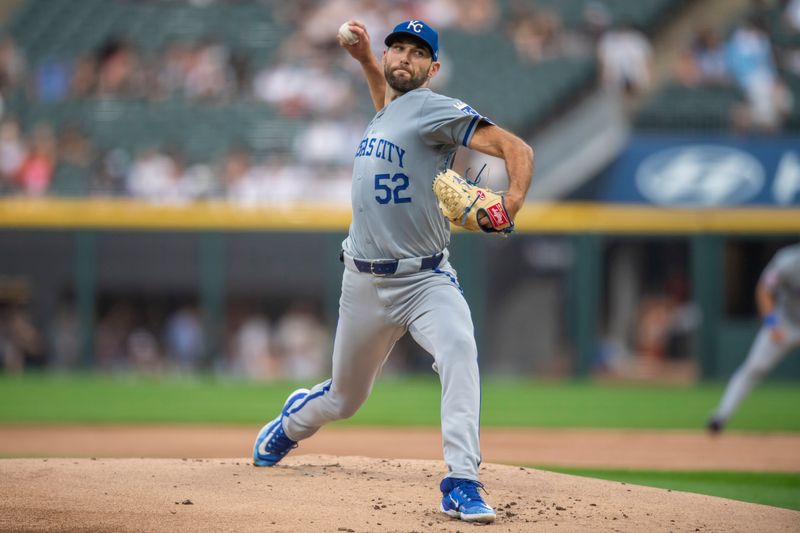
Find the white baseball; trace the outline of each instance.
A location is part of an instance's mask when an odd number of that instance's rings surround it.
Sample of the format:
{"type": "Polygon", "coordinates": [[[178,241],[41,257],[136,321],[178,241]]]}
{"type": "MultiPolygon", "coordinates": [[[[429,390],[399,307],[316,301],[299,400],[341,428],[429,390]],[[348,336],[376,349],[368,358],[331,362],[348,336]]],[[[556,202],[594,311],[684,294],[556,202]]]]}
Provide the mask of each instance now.
{"type": "Polygon", "coordinates": [[[344,43],[350,45],[356,44],[359,40],[357,35],[349,29],[349,22],[345,22],[339,27],[338,34],[344,43]]]}

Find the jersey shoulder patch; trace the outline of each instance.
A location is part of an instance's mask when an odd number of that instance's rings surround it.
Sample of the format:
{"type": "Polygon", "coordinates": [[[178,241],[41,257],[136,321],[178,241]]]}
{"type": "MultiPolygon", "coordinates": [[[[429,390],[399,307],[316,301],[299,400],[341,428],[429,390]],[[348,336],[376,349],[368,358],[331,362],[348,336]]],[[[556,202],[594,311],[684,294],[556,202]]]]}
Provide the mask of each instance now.
{"type": "Polygon", "coordinates": [[[453,105],[459,110],[466,115],[481,116],[477,111],[467,104],[457,99],[453,105]]]}

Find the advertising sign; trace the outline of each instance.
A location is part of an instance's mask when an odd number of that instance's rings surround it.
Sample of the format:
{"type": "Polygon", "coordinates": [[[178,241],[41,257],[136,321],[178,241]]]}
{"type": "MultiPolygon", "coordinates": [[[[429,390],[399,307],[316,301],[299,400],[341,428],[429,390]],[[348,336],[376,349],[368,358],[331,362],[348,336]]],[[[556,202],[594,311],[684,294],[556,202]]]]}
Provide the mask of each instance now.
{"type": "Polygon", "coordinates": [[[666,137],[636,137],[610,168],[603,173],[595,184],[594,200],[617,203],[641,203],[677,207],[707,208],[741,206],[773,206],[800,207],[800,138],[666,137]]]}

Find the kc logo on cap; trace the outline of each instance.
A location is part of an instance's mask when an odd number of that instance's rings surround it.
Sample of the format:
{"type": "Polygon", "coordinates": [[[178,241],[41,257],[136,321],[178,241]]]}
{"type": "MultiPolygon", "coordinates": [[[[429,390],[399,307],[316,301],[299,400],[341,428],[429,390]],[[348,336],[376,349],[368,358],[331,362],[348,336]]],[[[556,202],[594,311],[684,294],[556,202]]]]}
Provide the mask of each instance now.
{"type": "Polygon", "coordinates": [[[411,29],[416,33],[420,33],[424,27],[424,25],[421,21],[417,20],[410,20],[407,25],[407,29],[411,29]]]}

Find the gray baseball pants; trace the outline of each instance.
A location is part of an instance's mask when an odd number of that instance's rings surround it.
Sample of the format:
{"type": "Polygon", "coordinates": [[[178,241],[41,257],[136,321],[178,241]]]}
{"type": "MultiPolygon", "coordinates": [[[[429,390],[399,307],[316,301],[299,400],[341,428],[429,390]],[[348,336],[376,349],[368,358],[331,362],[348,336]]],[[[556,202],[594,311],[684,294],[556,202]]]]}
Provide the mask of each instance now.
{"type": "Polygon", "coordinates": [[[326,423],[352,416],[366,400],[381,369],[396,341],[407,331],[434,359],[434,368],[438,373],[442,387],[440,412],[445,462],[452,477],[477,480],[480,461],[479,428],[480,406],[480,382],[476,346],[470,310],[457,283],[455,272],[446,261],[439,268],[401,276],[380,277],[348,270],[344,271],[338,321],[332,356],[332,378],[313,387],[308,397],[284,419],[284,430],[290,439],[298,441],[310,437],[326,423]]]}

